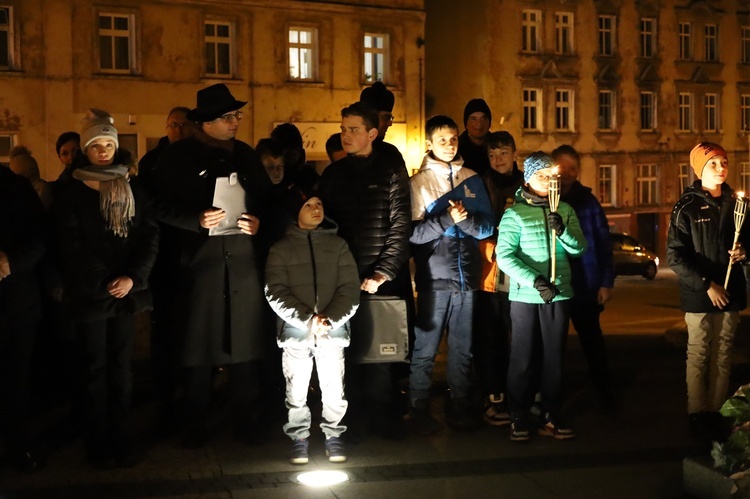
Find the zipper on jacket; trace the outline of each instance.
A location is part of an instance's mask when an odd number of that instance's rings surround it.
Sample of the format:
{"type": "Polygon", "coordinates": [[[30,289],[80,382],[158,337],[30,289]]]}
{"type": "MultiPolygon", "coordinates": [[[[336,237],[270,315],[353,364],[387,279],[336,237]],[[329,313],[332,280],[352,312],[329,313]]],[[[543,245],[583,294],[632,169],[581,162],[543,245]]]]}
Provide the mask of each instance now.
{"type": "MultiPolygon", "coordinates": [[[[318,299],[317,276],[317,270],[316,266],[315,255],[312,240],[312,231],[308,231],[307,238],[311,257],[313,278],[313,287],[315,299],[314,314],[317,315],[318,313],[318,299]]],[[[317,340],[315,337],[313,338],[315,346],[317,346],[317,340]]]]}
{"type": "MultiPolygon", "coordinates": [[[[460,289],[461,293],[465,291],[465,279],[462,267],[462,257],[461,259],[462,249],[461,238],[459,238],[460,228],[456,227],[457,255],[457,260],[459,279],[460,289]]],[[[455,190],[455,186],[453,180],[453,175],[452,164],[448,161],[449,171],[449,179],[451,187],[451,193],[455,190]]]]}
{"type": "MultiPolygon", "coordinates": [[[[551,257],[553,249],[552,250],[551,235],[549,225],[547,221],[548,216],[547,209],[542,205],[543,215],[543,224],[545,228],[545,231],[549,257],[547,261],[547,275],[550,276],[550,282],[555,285],[556,276],[551,275],[552,270],[551,265],[551,257]]],[[[554,249],[556,253],[556,246],[554,249]]]]}

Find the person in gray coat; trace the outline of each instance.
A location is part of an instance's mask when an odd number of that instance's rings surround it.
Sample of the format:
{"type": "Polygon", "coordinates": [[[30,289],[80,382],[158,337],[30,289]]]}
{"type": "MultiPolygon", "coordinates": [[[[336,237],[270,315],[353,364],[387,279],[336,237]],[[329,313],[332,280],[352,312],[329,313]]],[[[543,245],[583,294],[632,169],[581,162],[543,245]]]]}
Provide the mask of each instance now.
{"type": "Polygon", "coordinates": [[[266,266],[265,297],[278,316],[277,341],[282,350],[282,366],[286,384],[286,404],[288,411],[288,421],[284,426],[284,431],[293,441],[290,463],[305,465],[308,461],[308,439],[310,434],[311,414],[306,402],[314,359],[317,370],[323,406],[321,428],[326,437],[325,448],[330,462],[346,462],[346,454],[340,436],[347,429],[341,422],[348,405],[344,395],[344,348],[349,345],[350,335],[348,321],[354,314],[359,304],[360,288],[357,266],[345,240],[336,235],[337,226],[332,220],[324,218],[322,201],[316,196],[296,188],[292,211],[297,217],[297,223],[289,226],[285,237],[271,248],[266,266]]]}

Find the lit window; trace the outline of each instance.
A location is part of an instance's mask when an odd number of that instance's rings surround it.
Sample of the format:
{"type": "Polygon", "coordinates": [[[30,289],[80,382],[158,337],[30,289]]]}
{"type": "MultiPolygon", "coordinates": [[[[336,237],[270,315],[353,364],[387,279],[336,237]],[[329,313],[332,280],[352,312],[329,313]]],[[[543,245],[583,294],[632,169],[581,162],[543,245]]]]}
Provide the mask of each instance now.
{"type": "Polygon", "coordinates": [[[741,29],[741,62],[744,64],[750,64],[750,26],[743,26],[741,29]]]}
{"type": "Polygon", "coordinates": [[[714,62],[718,61],[717,32],[717,26],[708,24],[704,28],[705,35],[704,48],[704,58],[706,62],[714,62]]]}
{"type": "Polygon", "coordinates": [[[684,132],[692,131],[693,127],[693,113],[692,94],[688,93],[680,93],[678,98],[679,114],[678,130],[684,132]]]}
{"type": "Polygon", "coordinates": [[[555,94],[556,96],[555,100],[556,116],[555,124],[558,131],[573,131],[574,127],[573,120],[573,94],[572,90],[556,90],[555,94]]]}
{"type": "Polygon", "coordinates": [[[679,60],[691,60],[693,56],[692,27],[691,23],[687,22],[679,22],[679,60]]]}
{"type": "Polygon", "coordinates": [[[644,91],[640,93],[640,120],[641,130],[646,131],[653,131],[656,127],[656,93],[649,91],[644,91]]]}
{"type": "Polygon", "coordinates": [[[615,127],[615,104],[614,106],[615,95],[612,90],[599,90],[598,107],[598,128],[601,130],[613,130],[615,127]]]}
{"type": "Polygon", "coordinates": [[[615,49],[615,28],[616,20],[615,16],[609,15],[600,15],[598,18],[598,44],[599,42],[598,52],[600,56],[610,56],[614,55],[615,49]]]}
{"type": "Polygon", "coordinates": [[[521,51],[529,53],[537,53],[541,51],[541,41],[540,37],[541,33],[541,22],[542,14],[540,10],[522,10],[522,44],[521,51]]]}
{"type": "Polygon", "coordinates": [[[125,14],[99,13],[99,69],[104,72],[117,73],[132,73],[135,69],[135,33],[134,28],[135,20],[133,15],[125,14]]]}
{"type": "Polygon", "coordinates": [[[658,167],[654,164],[643,164],[638,166],[638,176],[636,180],[637,184],[637,194],[638,204],[642,206],[653,205],[658,204],[658,167]]]}
{"type": "Polygon", "coordinates": [[[288,33],[289,71],[289,75],[291,79],[300,80],[315,80],[317,69],[317,30],[313,28],[290,27],[288,33]]]}
{"type": "Polygon", "coordinates": [[[231,77],[233,73],[234,31],[233,25],[227,22],[213,21],[206,21],[204,34],[205,52],[205,75],[215,77],[231,77]]]}
{"type": "Polygon", "coordinates": [[[650,18],[642,18],[640,21],[640,55],[644,58],[653,58],[656,52],[656,19],[650,18]]]}
{"type": "Polygon", "coordinates": [[[602,206],[616,206],[616,165],[608,164],[598,165],[598,191],[599,201],[602,206]]]}
{"type": "Polygon", "coordinates": [[[364,38],[364,81],[367,83],[372,83],[376,81],[386,82],[387,71],[386,67],[388,60],[388,35],[384,34],[365,33],[364,38]]]}
{"type": "Polygon", "coordinates": [[[13,68],[14,42],[13,17],[13,12],[12,7],[6,6],[0,6],[0,70],[7,70],[13,68]]]}
{"type": "Polygon", "coordinates": [[[741,130],[746,131],[750,131],[750,94],[742,94],[740,100],[741,130]]]}
{"type": "Polygon", "coordinates": [[[573,54],[573,14],[566,12],[559,12],[555,14],[555,25],[556,41],[555,50],[556,54],[573,54]]]}
{"type": "Polygon", "coordinates": [[[719,126],[718,95],[713,93],[708,93],[704,95],[704,130],[708,132],[718,132],[719,126]]]}
{"type": "Polygon", "coordinates": [[[533,131],[542,131],[541,120],[541,112],[542,106],[541,97],[542,93],[540,89],[523,89],[523,126],[524,130],[533,131]]]}

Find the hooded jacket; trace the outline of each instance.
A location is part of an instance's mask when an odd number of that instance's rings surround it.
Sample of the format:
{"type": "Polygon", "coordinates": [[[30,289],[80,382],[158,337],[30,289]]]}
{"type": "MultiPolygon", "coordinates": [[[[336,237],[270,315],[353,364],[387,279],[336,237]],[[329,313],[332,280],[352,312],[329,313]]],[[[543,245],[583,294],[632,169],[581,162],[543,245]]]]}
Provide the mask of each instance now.
{"type": "MultiPolygon", "coordinates": [[[[728,252],[732,246],[735,228],[733,215],[736,199],[733,191],[726,183],[722,185],[722,194],[718,201],[702,188],[699,179],[691,186],[687,187],[672,211],[667,241],[667,257],[669,265],[679,278],[682,311],[694,313],[702,313],[743,310],[746,306],[746,288],[744,274],[739,265],[735,265],[732,270],[728,287],[729,303],[723,310],[713,306],[707,294],[711,281],[723,286],[729,262],[728,252]]],[[[740,242],[748,249],[749,237],[746,219],[741,232],[740,242]]]]}
{"type": "Polygon", "coordinates": [[[417,291],[451,290],[464,292],[477,289],[480,284],[482,263],[478,241],[492,236],[494,228],[494,217],[488,195],[480,177],[473,170],[463,167],[463,161],[458,154],[450,164],[436,159],[428,153],[424,158],[419,172],[411,178],[413,233],[410,240],[413,244],[413,251],[416,268],[415,282],[417,291]],[[468,212],[468,217],[456,225],[447,211],[451,201],[461,201],[468,212]]]}
{"type": "MultiPolygon", "coordinates": [[[[506,211],[500,223],[496,253],[498,267],[511,278],[509,300],[535,304],[545,303],[534,286],[534,282],[539,275],[550,278],[551,268],[550,248],[552,235],[547,218],[550,211],[548,199],[540,197],[529,191],[525,186],[517,191],[515,204],[506,211]]],[[[554,281],[560,292],[552,301],[559,301],[572,298],[574,294],[571,282],[571,273],[568,256],[579,257],[586,249],[586,242],[573,209],[566,202],[560,202],[557,212],[561,215],[565,227],[563,234],[556,238],[556,275],[554,281]]]]}
{"type": "Polygon", "coordinates": [[[348,322],[358,308],[360,293],[360,284],[355,261],[345,241],[336,235],[337,225],[327,217],[316,230],[302,230],[296,225],[289,225],[286,236],[271,247],[266,266],[266,276],[265,295],[268,302],[279,318],[277,330],[277,340],[280,347],[291,342],[308,342],[312,345],[315,341],[311,331],[311,318],[317,313],[328,317],[333,327],[327,336],[342,347],[348,346],[350,338],[348,322]]]}

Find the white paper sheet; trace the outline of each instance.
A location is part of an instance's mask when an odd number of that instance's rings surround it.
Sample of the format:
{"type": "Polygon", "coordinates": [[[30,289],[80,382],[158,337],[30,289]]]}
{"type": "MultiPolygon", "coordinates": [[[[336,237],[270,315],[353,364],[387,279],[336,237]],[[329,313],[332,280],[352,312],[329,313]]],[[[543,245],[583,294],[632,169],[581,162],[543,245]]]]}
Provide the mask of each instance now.
{"type": "Polygon", "coordinates": [[[213,202],[214,207],[223,209],[227,214],[217,227],[209,229],[209,236],[216,236],[240,234],[242,233],[237,225],[237,221],[241,216],[247,210],[245,202],[246,192],[238,180],[236,173],[232,173],[230,177],[218,177],[216,180],[213,202]]]}

